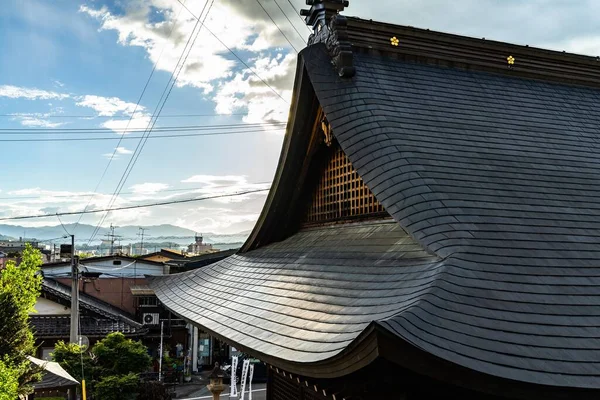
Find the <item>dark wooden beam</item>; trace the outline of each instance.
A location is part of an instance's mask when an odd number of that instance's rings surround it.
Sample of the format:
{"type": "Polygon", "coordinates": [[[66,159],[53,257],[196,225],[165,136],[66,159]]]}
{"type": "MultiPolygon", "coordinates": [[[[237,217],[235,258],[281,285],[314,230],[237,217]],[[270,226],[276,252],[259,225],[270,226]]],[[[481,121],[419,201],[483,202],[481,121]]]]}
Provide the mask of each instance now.
{"type": "Polygon", "coordinates": [[[402,59],[460,68],[500,73],[508,75],[562,82],[563,83],[600,87],[600,57],[592,57],[507,43],[484,39],[468,37],[405,26],[388,24],[349,17],[347,18],[349,39],[355,52],[369,52],[402,59]],[[507,58],[513,56],[514,64],[509,64],[507,58]],[[398,45],[392,45],[392,38],[396,38],[398,45]]]}

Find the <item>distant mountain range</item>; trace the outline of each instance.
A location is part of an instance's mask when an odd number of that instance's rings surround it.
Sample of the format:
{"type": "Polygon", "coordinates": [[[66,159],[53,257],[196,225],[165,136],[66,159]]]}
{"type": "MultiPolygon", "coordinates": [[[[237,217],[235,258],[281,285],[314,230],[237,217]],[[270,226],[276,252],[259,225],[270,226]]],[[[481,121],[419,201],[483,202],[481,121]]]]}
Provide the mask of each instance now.
{"type": "MultiPolygon", "coordinates": [[[[0,240],[18,239],[23,237],[40,241],[56,240],[66,235],[65,230],[75,234],[76,242],[87,242],[93,233],[95,226],[83,224],[79,224],[75,230],[75,224],[66,224],[63,229],[62,225],[37,227],[26,227],[14,225],[0,225],[0,240]]],[[[194,231],[184,228],[169,224],[142,226],[145,230],[144,237],[144,242],[158,242],[169,241],[178,243],[182,245],[192,243],[196,234],[194,231]]],[[[251,232],[249,231],[232,234],[201,233],[206,243],[243,243],[251,232]]],[[[141,239],[138,235],[140,226],[120,226],[115,228],[115,235],[118,235],[122,244],[137,243],[141,239]]],[[[106,239],[106,234],[110,233],[110,228],[100,228],[93,243],[99,243],[102,239],[106,239]]]]}

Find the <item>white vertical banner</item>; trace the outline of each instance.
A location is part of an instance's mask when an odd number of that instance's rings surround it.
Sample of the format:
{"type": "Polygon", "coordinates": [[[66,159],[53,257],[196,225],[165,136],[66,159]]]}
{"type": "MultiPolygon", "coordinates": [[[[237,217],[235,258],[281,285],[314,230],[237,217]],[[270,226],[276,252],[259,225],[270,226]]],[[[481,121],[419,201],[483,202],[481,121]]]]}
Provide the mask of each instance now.
{"type": "Polygon", "coordinates": [[[248,359],[247,359],[243,361],[242,373],[241,380],[241,389],[240,400],[245,400],[246,385],[248,372],[249,368],[249,363],[250,363],[248,359]]]}
{"type": "Polygon", "coordinates": [[[238,356],[232,356],[231,372],[230,393],[230,397],[236,397],[238,396],[237,383],[237,372],[238,360],[238,356]]]}
{"type": "Polygon", "coordinates": [[[252,385],[254,369],[254,365],[252,363],[249,367],[249,391],[248,389],[249,396],[249,400],[252,400],[252,385]]]}

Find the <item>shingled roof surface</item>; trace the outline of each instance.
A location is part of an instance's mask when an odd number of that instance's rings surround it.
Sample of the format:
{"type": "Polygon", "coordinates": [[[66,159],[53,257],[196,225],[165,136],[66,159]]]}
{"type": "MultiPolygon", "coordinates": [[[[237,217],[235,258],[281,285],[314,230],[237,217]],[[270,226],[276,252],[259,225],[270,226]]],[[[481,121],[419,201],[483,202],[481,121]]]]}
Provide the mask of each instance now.
{"type": "Polygon", "coordinates": [[[419,298],[428,288],[439,267],[439,259],[427,253],[392,220],[383,222],[363,223],[306,229],[286,240],[246,253],[238,254],[217,263],[190,272],[154,278],[151,284],[162,303],[174,312],[232,340],[268,355],[304,363],[322,361],[340,352],[362,332],[372,320],[389,318],[419,298]]]}
{"type": "Polygon", "coordinates": [[[330,60],[322,46],[313,46],[304,52],[309,76],[339,143],[372,192],[396,221],[426,248],[445,260],[429,292],[415,306],[380,323],[400,337],[435,355],[482,372],[518,380],[561,386],[600,387],[600,349],[597,345],[600,323],[600,173],[599,150],[600,90],[406,62],[355,53],[356,77],[351,81],[340,79],[329,66],[330,60]]]}
{"type": "Polygon", "coordinates": [[[600,90],[512,76],[421,64],[359,52],[354,52],[355,77],[339,78],[324,45],[318,44],[301,51],[299,65],[304,68],[336,138],[363,180],[396,222],[342,225],[303,230],[284,241],[239,254],[204,269],[153,280],[156,293],[166,306],[224,338],[277,359],[305,363],[328,360],[360,341],[369,321],[420,350],[450,362],[489,375],[524,382],[560,387],[600,388],[600,200],[600,163],[599,158],[600,90]],[[408,253],[395,240],[408,244],[408,253]]]}
{"type": "MultiPolygon", "coordinates": [[[[80,320],[80,326],[81,334],[90,337],[103,337],[110,333],[116,332],[120,332],[126,335],[140,335],[147,331],[135,325],[131,325],[126,322],[115,319],[91,317],[89,316],[82,316],[80,320]]],[[[29,319],[36,338],[63,338],[70,336],[70,316],[44,316],[32,315],[29,319]]]]}

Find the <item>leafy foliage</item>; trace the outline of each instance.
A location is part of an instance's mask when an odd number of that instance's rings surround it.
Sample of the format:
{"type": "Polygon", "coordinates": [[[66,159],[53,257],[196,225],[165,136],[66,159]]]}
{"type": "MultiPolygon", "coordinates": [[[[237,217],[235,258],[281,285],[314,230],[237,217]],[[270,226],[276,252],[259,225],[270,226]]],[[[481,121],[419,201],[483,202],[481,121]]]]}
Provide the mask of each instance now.
{"type": "Polygon", "coordinates": [[[54,352],[52,354],[53,361],[58,362],[72,377],[81,382],[82,379],[86,378],[86,383],[89,390],[90,383],[97,374],[101,372],[96,366],[91,353],[82,351],[80,346],[77,344],[60,341],[55,346],[54,352]],[[83,377],[82,374],[82,359],[83,361],[83,377]]]}
{"type": "Polygon", "coordinates": [[[92,394],[94,399],[108,400],[113,399],[134,399],[138,391],[139,373],[146,371],[151,364],[151,359],[147,353],[147,349],[142,343],[128,339],[121,333],[111,333],[105,338],[95,344],[90,351],[81,353],[81,348],[76,344],[67,344],[63,342],[58,342],[52,355],[53,359],[75,378],[81,381],[82,359],[85,380],[88,392],[92,394]]]}
{"type": "Polygon", "coordinates": [[[93,257],[95,256],[91,253],[79,253],[79,259],[81,260],[93,257]]]}
{"type": "Polygon", "coordinates": [[[36,400],[64,400],[64,397],[36,397],[36,400]]]}
{"type": "Polygon", "coordinates": [[[14,262],[10,261],[7,263],[6,268],[1,271],[0,276],[0,294],[14,294],[17,298],[18,314],[26,316],[32,311],[40,293],[42,276],[38,274],[42,261],[42,256],[40,251],[27,244],[24,250],[21,263],[17,266],[14,262]]]}
{"type": "Polygon", "coordinates": [[[131,373],[125,375],[114,375],[103,377],[96,385],[94,393],[96,399],[111,400],[124,400],[135,399],[137,395],[139,378],[137,374],[131,373]]]}
{"type": "Polygon", "coordinates": [[[95,345],[92,350],[97,359],[97,363],[104,369],[114,375],[121,375],[131,373],[140,373],[146,371],[151,364],[151,360],[146,347],[140,342],[125,338],[124,334],[118,333],[112,333],[95,345]]]}
{"type": "Polygon", "coordinates": [[[30,363],[26,357],[35,354],[34,339],[29,324],[29,313],[33,311],[37,299],[40,293],[42,276],[38,274],[42,259],[40,251],[27,244],[23,252],[22,261],[18,266],[13,261],[9,261],[4,269],[0,271],[0,356],[0,400],[16,398],[20,394],[24,394],[32,392],[30,384],[40,379],[40,368],[30,363]]]}
{"type": "Polygon", "coordinates": [[[10,361],[7,362],[4,358],[0,362],[0,400],[14,400],[17,395],[19,387],[19,372],[18,368],[11,365],[10,361]]]}

